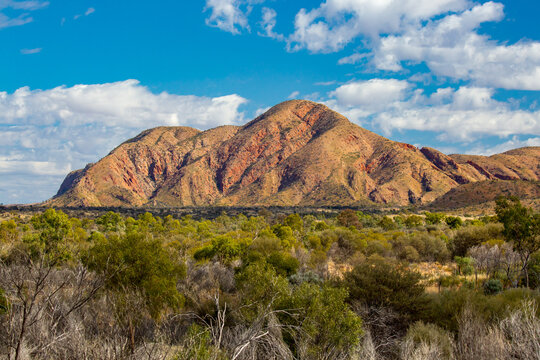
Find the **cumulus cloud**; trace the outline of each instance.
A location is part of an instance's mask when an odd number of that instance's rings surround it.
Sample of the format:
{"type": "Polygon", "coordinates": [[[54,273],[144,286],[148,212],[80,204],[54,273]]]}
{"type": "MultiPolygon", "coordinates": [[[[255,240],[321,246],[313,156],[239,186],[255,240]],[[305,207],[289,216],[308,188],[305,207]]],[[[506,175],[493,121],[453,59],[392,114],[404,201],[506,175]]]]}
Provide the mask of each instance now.
{"type": "MultiPolygon", "coordinates": [[[[0,11],[2,11],[5,9],[10,9],[15,12],[24,11],[31,11],[40,9],[48,6],[49,2],[45,1],[40,1],[34,0],[28,1],[0,0],[0,11]]],[[[23,25],[32,22],[33,18],[27,13],[18,14],[14,17],[10,17],[2,12],[0,12],[0,29],[10,27],[23,25]]]]}
{"type": "MultiPolygon", "coordinates": [[[[485,22],[497,22],[504,19],[504,5],[498,2],[488,1],[480,4],[466,0],[327,0],[312,9],[300,9],[294,19],[294,31],[288,35],[275,33],[277,12],[273,9],[263,8],[260,35],[286,42],[288,51],[299,51],[305,49],[313,53],[324,53],[339,52],[352,43],[359,45],[353,54],[342,57],[337,63],[341,65],[365,62],[378,71],[405,72],[410,64],[426,64],[434,76],[467,81],[476,86],[521,90],[540,90],[540,42],[523,40],[513,44],[497,41],[477,31],[485,22]]],[[[207,20],[209,24],[233,33],[238,33],[243,29],[249,29],[248,15],[252,5],[263,1],[245,0],[207,0],[207,9],[212,9],[211,16],[207,20]]]]}
{"type": "Polygon", "coordinates": [[[252,10],[253,5],[263,3],[265,0],[207,0],[204,10],[206,12],[210,12],[209,16],[206,20],[207,25],[215,27],[233,34],[238,34],[245,29],[249,30],[248,16],[252,10]]]}
{"type": "MultiPolygon", "coordinates": [[[[134,79],[120,82],[92,85],[63,86],[48,90],[32,90],[26,87],[18,89],[13,93],[0,92],[0,136],[3,140],[0,149],[0,196],[7,185],[4,181],[15,178],[18,173],[35,177],[37,181],[45,176],[55,180],[53,187],[57,189],[65,175],[71,170],[83,167],[86,163],[96,161],[120,143],[145,129],[157,126],[192,126],[203,129],[225,124],[242,123],[244,114],[238,108],[248,100],[234,94],[215,98],[175,95],[167,93],[154,94],[134,79]]],[[[19,189],[13,193],[23,194],[19,201],[38,201],[46,198],[31,198],[33,187],[24,185],[11,184],[19,189]]],[[[0,202],[9,202],[1,197],[0,202]]],[[[48,193],[48,198],[55,193],[48,193]]]]}
{"type": "Polygon", "coordinates": [[[375,40],[380,34],[400,32],[407,25],[429,19],[437,15],[465,9],[469,1],[464,0],[331,0],[327,0],[317,8],[310,10],[302,9],[297,13],[294,24],[295,30],[289,39],[289,49],[296,51],[305,48],[312,52],[317,52],[325,53],[339,51],[356,38],[362,36],[375,40]]]}
{"type": "Polygon", "coordinates": [[[343,113],[352,120],[360,124],[369,122],[389,137],[393,131],[411,130],[436,132],[441,140],[458,143],[467,143],[487,136],[498,136],[502,138],[515,135],[540,135],[540,111],[532,111],[513,108],[509,103],[494,100],[495,91],[490,88],[463,86],[457,89],[449,88],[442,88],[429,95],[425,95],[422,89],[413,89],[411,84],[404,81],[388,79],[374,79],[368,81],[354,82],[341,86],[329,93],[328,105],[343,113]]]}
{"type": "Polygon", "coordinates": [[[284,35],[275,32],[274,28],[275,28],[277,21],[276,19],[277,15],[276,11],[273,9],[264,7],[262,10],[262,20],[260,24],[264,31],[260,35],[268,37],[275,39],[279,41],[283,41],[285,39],[284,35]]]}
{"type": "Polygon", "coordinates": [[[531,41],[508,45],[501,45],[484,35],[479,35],[475,30],[483,23],[489,21],[500,21],[504,16],[502,4],[488,2],[456,15],[450,15],[424,26],[411,27],[402,34],[385,37],[375,49],[373,62],[379,70],[401,71],[403,61],[424,62],[434,74],[461,80],[471,80],[477,85],[509,89],[540,90],[540,43],[531,41]]]}
{"type": "Polygon", "coordinates": [[[367,81],[357,81],[346,84],[339,87],[330,93],[330,96],[336,98],[340,105],[349,106],[361,106],[373,109],[383,107],[393,102],[403,99],[405,95],[405,91],[409,88],[409,82],[393,79],[372,79],[367,81]]]}

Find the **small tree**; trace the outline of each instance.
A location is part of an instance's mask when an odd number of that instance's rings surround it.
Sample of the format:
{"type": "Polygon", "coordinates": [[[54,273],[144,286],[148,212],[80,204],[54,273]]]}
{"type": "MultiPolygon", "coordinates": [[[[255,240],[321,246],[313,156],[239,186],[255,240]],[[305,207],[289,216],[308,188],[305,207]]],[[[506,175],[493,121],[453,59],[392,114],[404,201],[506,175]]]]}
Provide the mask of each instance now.
{"type": "Polygon", "coordinates": [[[507,240],[513,243],[514,250],[520,254],[522,266],[522,271],[525,277],[527,287],[529,287],[529,281],[528,264],[532,254],[540,249],[540,214],[533,213],[532,209],[524,207],[517,197],[510,197],[508,198],[499,198],[496,202],[496,206],[495,210],[499,220],[504,226],[503,234],[507,240]]]}
{"type": "Polygon", "coordinates": [[[446,215],[442,213],[435,213],[425,212],[425,218],[426,224],[435,225],[441,223],[446,217],[446,215]]]}
{"type": "Polygon", "coordinates": [[[354,227],[358,229],[362,228],[362,225],[357,214],[354,210],[350,209],[346,209],[346,210],[341,211],[337,217],[337,221],[339,225],[347,227],[354,227]]]}

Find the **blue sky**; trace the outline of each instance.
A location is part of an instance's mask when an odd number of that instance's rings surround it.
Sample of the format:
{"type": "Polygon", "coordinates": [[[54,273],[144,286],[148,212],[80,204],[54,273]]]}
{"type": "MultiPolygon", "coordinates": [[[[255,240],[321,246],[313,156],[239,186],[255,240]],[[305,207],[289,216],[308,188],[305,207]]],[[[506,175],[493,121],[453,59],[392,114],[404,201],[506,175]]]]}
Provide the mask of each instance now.
{"type": "Polygon", "coordinates": [[[522,146],[540,146],[540,32],[537,24],[540,2],[528,0],[498,1],[439,0],[326,0],[296,1],[274,0],[129,1],[79,0],[0,0],[0,203],[25,203],[41,201],[53,196],[67,173],[99,159],[121,142],[147,128],[163,125],[185,125],[203,129],[225,124],[243,124],[266,109],[289,98],[305,98],[326,104],[360,125],[397,141],[438,148],[447,153],[491,154],[522,146]]]}

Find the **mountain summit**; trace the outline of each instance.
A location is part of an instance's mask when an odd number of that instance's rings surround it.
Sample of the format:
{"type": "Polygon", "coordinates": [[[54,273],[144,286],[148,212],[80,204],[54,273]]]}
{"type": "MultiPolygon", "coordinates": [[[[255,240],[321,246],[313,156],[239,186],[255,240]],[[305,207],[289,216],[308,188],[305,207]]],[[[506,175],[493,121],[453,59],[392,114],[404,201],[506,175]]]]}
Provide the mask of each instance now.
{"type": "Polygon", "coordinates": [[[540,147],[523,148],[490,157],[461,155],[448,156],[432,148],[419,149],[414,146],[389,140],[352,123],[343,116],[321,104],[302,100],[292,100],[280,104],[243,126],[224,126],[204,131],[186,127],[160,127],[148,130],[123,143],[98,162],[68,174],[55,198],[48,201],[51,206],[140,206],[149,204],[161,206],[248,205],[359,205],[373,203],[384,203],[400,205],[430,202],[462,184],[492,179],[513,180],[540,180],[540,147]]]}

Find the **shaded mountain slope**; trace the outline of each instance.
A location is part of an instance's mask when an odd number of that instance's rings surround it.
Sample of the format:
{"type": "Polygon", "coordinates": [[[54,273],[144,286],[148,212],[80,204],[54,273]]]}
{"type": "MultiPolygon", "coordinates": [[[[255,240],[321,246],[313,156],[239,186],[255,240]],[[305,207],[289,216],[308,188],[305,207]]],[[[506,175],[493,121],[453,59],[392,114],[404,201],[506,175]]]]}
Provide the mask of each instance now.
{"type": "Polygon", "coordinates": [[[521,199],[540,199],[540,181],[516,180],[487,180],[483,181],[465,184],[451,190],[428,205],[429,208],[446,210],[451,209],[459,209],[474,205],[484,204],[495,201],[500,196],[516,196],[521,199]]]}

